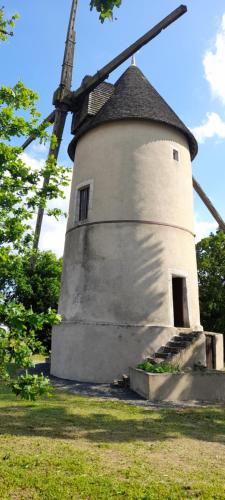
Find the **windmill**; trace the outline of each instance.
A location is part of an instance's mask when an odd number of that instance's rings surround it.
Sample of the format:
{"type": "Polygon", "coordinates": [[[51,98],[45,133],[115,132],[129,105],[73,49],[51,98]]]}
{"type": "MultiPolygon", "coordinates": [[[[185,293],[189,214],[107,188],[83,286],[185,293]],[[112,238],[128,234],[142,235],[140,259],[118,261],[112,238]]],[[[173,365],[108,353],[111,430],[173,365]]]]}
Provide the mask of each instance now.
{"type": "MultiPolygon", "coordinates": [[[[78,3],[78,0],[72,0],[72,3],[67,33],[63,63],[59,87],[54,93],[53,100],[55,110],[50,113],[44,121],[53,124],[53,129],[52,133],[57,139],[57,146],[49,149],[49,156],[53,156],[57,162],[59,152],[65,124],[68,112],[73,112],[78,110],[82,105],[84,98],[100,85],[110,74],[124,62],[132,56],[142,47],[152,40],[171,24],[187,12],[187,6],[181,5],[162,20],[149,31],[102,68],[92,76],[85,77],[80,87],[71,92],[75,39],[75,34],[74,29],[78,3]]],[[[211,201],[195,178],[193,176],[193,187],[201,199],[217,222],[220,229],[225,230],[225,223],[211,201]]],[[[43,208],[39,207],[35,230],[34,245],[34,249],[37,250],[40,236],[44,212],[43,208]]],[[[36,137],[31,136],[22,144],[22,149],[26,149],[36,137]]],[[[43,190],[49,184],[49,176],[44,178],[43,185],[43,190]]]]}

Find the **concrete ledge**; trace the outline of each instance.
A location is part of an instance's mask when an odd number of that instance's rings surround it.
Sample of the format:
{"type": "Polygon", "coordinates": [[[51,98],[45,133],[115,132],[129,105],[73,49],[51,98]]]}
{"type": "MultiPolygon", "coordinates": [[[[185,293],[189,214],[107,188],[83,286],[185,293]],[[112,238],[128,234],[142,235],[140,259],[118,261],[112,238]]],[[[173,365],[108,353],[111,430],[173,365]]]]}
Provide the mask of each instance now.
{"type": "Polygon", "coordinates": [[[130,368],[130,387],[132,390],[148,400],[155,401],[186,401],[190,400],[213,402],[225,402],[225,372],[218,371],[214,370],[201,372],[202,371],[193,371],[186,373],[161,373],[163,374],[148,373],[138,369],[130,368]]]}

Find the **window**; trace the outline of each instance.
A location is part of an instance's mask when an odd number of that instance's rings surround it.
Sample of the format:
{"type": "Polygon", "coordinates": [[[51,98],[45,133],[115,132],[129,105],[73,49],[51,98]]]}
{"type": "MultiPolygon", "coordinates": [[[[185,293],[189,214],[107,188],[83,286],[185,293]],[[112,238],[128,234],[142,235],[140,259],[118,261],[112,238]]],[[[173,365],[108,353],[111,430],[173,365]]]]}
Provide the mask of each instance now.
{"type": "Polygon", "coordinates": [[[179,152],[175,149],[173,149],[173,160],[178,161],[179,161],[179,152]]]}
{"type": "Polygon", "coordinates": [[[93,199],[94,183],[94,179],[85,179],[80,183],[76,186],[75,193],[74,205],[75,211],[74,223],[81,223],[91,219],[92,217],[93,199]]]}
{"type": "Polygon", "coordinates": [[[80,188],[79,191],[79,222],[88,218],[89,197],[90,191],[90,185],[80,188]]]}

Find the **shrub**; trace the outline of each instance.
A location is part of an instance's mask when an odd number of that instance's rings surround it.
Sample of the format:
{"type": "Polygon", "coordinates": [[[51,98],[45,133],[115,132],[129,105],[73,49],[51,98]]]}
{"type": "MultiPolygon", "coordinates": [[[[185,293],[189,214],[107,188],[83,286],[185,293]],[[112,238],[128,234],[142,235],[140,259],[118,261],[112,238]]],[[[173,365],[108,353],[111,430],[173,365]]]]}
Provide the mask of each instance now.
{"type": "Polygon", "coordinates": [[[154,373],[175,373],[180,371],[179,367],[178,366],[171,363],[163,363],[154,364],[146,360],[138,365],[137,368],[147,372],[154,373]]]}

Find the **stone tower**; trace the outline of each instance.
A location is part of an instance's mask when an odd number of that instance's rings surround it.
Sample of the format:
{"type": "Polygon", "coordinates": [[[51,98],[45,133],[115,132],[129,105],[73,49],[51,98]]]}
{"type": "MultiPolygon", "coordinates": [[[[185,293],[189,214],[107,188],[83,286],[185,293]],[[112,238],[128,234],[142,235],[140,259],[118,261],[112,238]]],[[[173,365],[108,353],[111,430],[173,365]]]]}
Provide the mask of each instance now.
{"type": "Polygon", "coordinates": [[[197,142],[191,133],[136,66],[131,65],[114,85],[103,83],[84,102],[81,110],[74,113],[73,128],[76,135],[69,147],[70,158],[75,159],[66,238],[59,313],[64,317],[62,323],[53,330],[51,373],[62,378],[96,382],[109,382],[127,372],[129,366],[134,366],[169,340],[178,329],[202,330],[200,325],[197,274],[193,222],[192,177],[191,161],[197,153],[197,142]]]}

